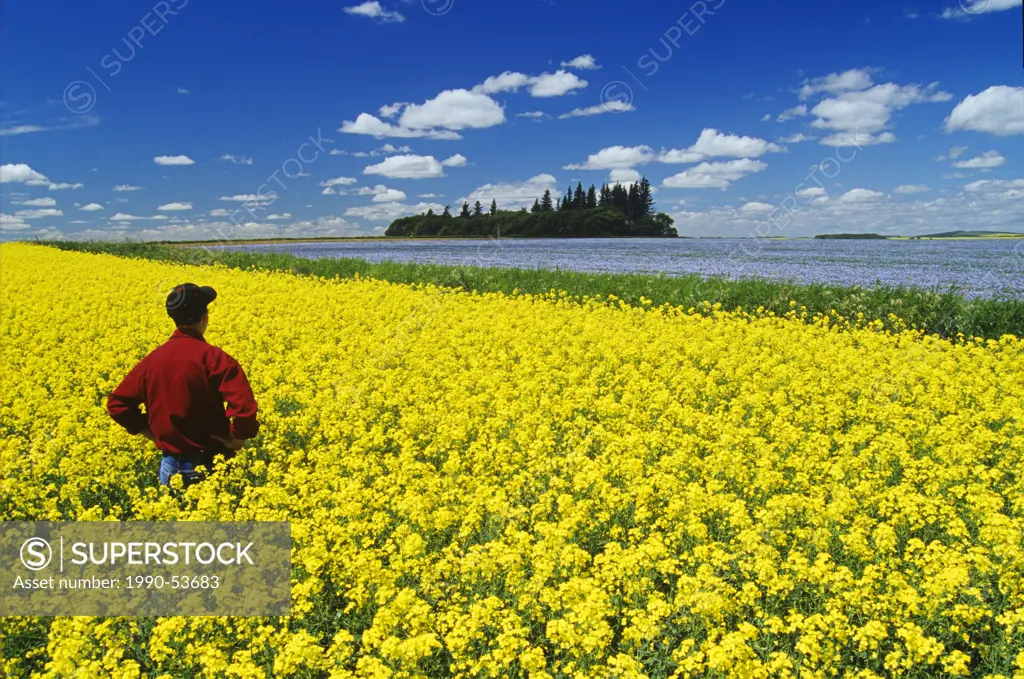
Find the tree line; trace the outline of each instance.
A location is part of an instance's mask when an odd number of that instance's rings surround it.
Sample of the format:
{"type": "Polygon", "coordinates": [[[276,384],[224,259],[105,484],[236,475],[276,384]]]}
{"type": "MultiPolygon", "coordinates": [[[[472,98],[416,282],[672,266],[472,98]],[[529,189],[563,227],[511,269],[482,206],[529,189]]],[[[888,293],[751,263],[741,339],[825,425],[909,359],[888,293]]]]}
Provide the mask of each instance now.
{"type": "Polygon", "coordinates": [[[620,183],[610,186],[605,184],[599,189],[593,184],[586,191],[580,182],[574,190],[570,185],[564,196],[555,199],[549,189],[535,200],[532,209],[500,210],[495,199],[487,212],[479,200],[472,206],[465,201],[458,216],[453,216],[448,205],[440,216],[431,209],[424,214],[396,219],[385,232],[385,236],[400,237],[452,236],[535,237],[678,237],[670,215],[654,211],[653,193],[647,178],[625,186],[620,183]]]}

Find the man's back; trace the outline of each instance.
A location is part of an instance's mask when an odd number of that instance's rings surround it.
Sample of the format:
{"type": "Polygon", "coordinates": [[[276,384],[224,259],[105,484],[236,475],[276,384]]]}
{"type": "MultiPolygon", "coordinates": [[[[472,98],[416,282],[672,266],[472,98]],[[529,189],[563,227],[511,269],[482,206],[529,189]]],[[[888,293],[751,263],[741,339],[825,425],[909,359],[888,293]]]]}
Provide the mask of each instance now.
{"type": "Polygon", "coordinates": [[[206,451],[228,455],[234,454],[213,437],[248,439],[258,434],[257,405],[244,372],[236,360],[219,348],[210,345],[200,335],[178,328],[166,342],[145,357],[110,395],[107,406],[110,416],[134,435],[149,425],[158,448],[167,453],[185,455],[206,451]],[[146,416],[137,407],[146,405],[146,416]]]}

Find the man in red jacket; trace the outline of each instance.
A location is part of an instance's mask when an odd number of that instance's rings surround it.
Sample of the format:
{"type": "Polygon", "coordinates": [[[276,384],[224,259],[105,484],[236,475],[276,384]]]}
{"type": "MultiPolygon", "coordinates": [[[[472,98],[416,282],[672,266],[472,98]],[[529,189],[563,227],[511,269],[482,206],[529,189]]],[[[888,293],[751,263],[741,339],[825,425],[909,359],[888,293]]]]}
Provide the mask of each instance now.
{"type": "Polygon", "coordinates": [[[247,439],[255,437],[259,431],[258,407],[244,371],[235,359],[222,350],[207,343],[203,337],[209,322],[208,305],[217,298],[214,288],[187,283],[175,288],[167,298],[166,311],[178,326],[170,338],[140,361],[108,397],[107,408],[109,415],[132,435],[143,434],[164,453],[160,468],[160,484],[167,486],[174,475],[180,473],[185,487],[201,479],[195,468],[202,465],[211,471],[214,455],[222,454],[227,458],[233,457],[247,439]],[[144,415],[139,409],[143,403],[147,409],[144,415]]]}

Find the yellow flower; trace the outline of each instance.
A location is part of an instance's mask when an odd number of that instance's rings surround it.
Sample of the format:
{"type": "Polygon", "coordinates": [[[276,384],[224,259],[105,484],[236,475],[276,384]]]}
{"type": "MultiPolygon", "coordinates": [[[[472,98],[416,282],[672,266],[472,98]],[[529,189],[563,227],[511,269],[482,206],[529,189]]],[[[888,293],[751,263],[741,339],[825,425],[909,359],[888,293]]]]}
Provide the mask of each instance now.
{"type": "Polygon", "coordinates": [[[195,677],[326,676],[336,679],[504,676],[645,677],[661,671],[674,676],[880,677],[910,673],[968,675],[979,656],[993,666],[1024,671],[1024,496],[1020,488],[1024,443],[1024,343],[1017,337],[944,339],[828,313],[812,319],[794,300],[787,315],[734,310],[695,301],[687,308],[549,293],[501,295],[354,278],[303,277],[261,268],[202,267],[61,251],[37,245],[0,245],[2,299],[19,301],[0,310],[4,369],[0,374],[0,520],[290,521],[292,529],[292,612],[287,618],[0,618],[0,675],[16,677],[195,677]],[[207,338],[241,361],[261,406],[262,435],[204,482],[178,495],[157,486],[158,454],[148,441],[126,435],[104,412],[105,397],[136,362],[171,335],[163,304],[168,289],[186,279],[213,285],[219,293],[207,338]]]}

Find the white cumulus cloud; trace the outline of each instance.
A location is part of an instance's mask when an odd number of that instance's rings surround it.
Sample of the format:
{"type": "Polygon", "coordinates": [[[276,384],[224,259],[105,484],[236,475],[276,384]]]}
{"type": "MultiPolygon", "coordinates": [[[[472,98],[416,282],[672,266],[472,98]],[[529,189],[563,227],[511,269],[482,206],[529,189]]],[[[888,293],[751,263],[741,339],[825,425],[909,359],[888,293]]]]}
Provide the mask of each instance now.
{"type": "Polygon", "coordinates": [[[446,167],[462,167],[466,165],[468,161],[466,157],[460,154],[456,154],[442,161],[442,165],[446,167]]]}
{"type": "Polygon", "coordinates": [[[891,143],[897,142],[896,136],[890,132],[884,132],[880,134],[874,134],[859,132],[843,132],[834,134],[824,137],[821,141],[822,145],[837,147],[863,147],[891,143]]]}
{"type": "Polygon", "coordinates": [[[582,70],[591,70],[601,68],[597,64],[595,58],[589,54],[584,54],[570,61],[563,62],[560,64],[561,68],[568,68],[582,70]]]}
{"type": "Polygon", "coordinates": [[[371,0],[361,4],[344,8],[344,12],[351,15],[366,17],[377,21],[381,23],[400,23],[405,21],[405,17],[399,12],[386,10],[377,0],[371,0]]]}
{"type": "Polygon", "coordinates": [[[629,169],[641,164],[647,163],[654,159],[655,154],[652,148],[645,145],[631,147],[619,146],[608,147],[590,155],[585,163],[567,165],[562,169],[571,170],[598,170],[629,169]]]}
{"type": "Polygon", "coordinates": [[[1002,191],[1010,189],[1024,189],[1024,179],[1016,179],[1012,180],[980,180],[969,183],[963,188],[967,192],[972,193],[1002,191]]]}
{"type": "Polygon", "coordinates": [[[50,190],[79,189],[85,185],[79,183],[53,183],[44,175],[34,170],[26,164],[22,163],[0,165],[0,183],[23,183],[29,186],[47,186],[50,190]]]}
{"type": "Polygon", "coordinates": [[[812,187],[796,191],[795,196],[802,198],[814,198],[824,196],[827,194],[826,190],[821,187],[812,187]]]}
{"type": "Polygon", "coordinates": [[[391,156],[380,163],[368,166],[364,170],[364,174],[376,174],[390,178],[419,179],[434,178],[444,176],[442,164],[432,156],[411,155],[403,155],[391,156]]]}
{"type": "Polygon", "coordinates": [[[407,195],[402,191],[395,189],[389,188],[384,185],[377,185],[373,187],[363,187],[354,191],[354,195],[373,195],[372,202],[377,203],[399,203],[403,202],[407,199],[407,195]]]}
{"type": "Polygon", "coordinates": [[[708,128],[703,130],[696,143],[687,150],[707,158],[720,157],[753,158],[760,157],[769,152],[778,152],[782,150],[780,146],[762,139],[723,133],[715,129],[708,128]]]}
{"type": "Polygon", "coordinates": [[[749,159],[740,159],[726,162],[703,162],[680,173],[667,178],[663,182],[663,186],[670,188],[717,188],[726,189],[731,183],[751,174],[760,172],[768,168],[765,162],[749,159]]]}
{"type": "Polygon", "coordinates": [[[879,192],[861,188],[855,188],[842,195],[839,200],[844,203],[862,203],[875,202],[883,198],[886,194],[879,192]]]}
{"type": "Polygon", "coordinates": [[[510,91],[514,92],[524,87],[529,87],[529,92],[533,97],[542,98],[562,96],[575,90],[585,88],[588,83],[571,72],[563,70],[559,70],[553,73],[544,73],[538,76],[531,76],[518,72],[507,71],[497,76],[491,76],[482,83],[473,88],[474,92],[485,94],[492,94],[510,91]]]}
{"type": "Polygon", "coordinates": [[[434,203],[420,203],[413,205],[396,202],[388,203],[376,203],[372,205],[348,208],[345,212],[346,216],[359,218],[373,222],[386,221],[390,222],[400,217],[424,213],[431,208],[438,214],[443,210],[444,206],[434,203]]]}
{"type": "Polygon", "coordinates": [[[780,152],[784,149],[778,145],[759,138],[727,134],[712,128],[705,128],[701,133],[696,143],[686,149],[678,149],[662,150],[656,160],[661,163],[672,164],[694,163],[717,157],[750,158],[760,157],[770,152],[780,152]]]}
{"type": "Polygon", "coordinates": [[[224,201],[250,203],[253,204],[260,204],[273,202],[275,195],[271,194],[260,195],[256,194],[236,194],[238,195],[226,196],[221,196],[219,200],[224,201]]]}
{"type": "Polygon", "coordinates": [[[487,128],[505,123],[504,109],[488,95],[462,89],[444,91],[431,100],[419,105],[411,105],[405,108],[399,120],[400,127],[417,130],[439,128],[450,130],[461,130],[467,128],[487,128]]]}
{"type": "Polygon", "coordinates": [[[25,220],[42,218],[46,217],[63,216],[63,210],[51,208],[41,208],[43,209],[27,210],[23,210],[15,212],[15,216],[25,220]]]}
{"type": "Polygon", "coordinates": [[[341,192],[334,187],[345,186],[349,186],[355,184],[358,180],[355,178],[342,176],[340,177],[329,179],[322,182],[319,185],[325,188],[322,193],[324,195],[340,195],[341,192]]]}
{"type": "Polygon", "coordinates": [[[968,96],[957,105],[945,121],[946,132],[965,130],[990,133],[999,136],[1008,136],[1024,133],[1024,87],[993,86],[977,94],[968,96]]]}
{"type": "Polygon", "coordinates": [[[967,160],[956,162],[952,166],[963,169],[989,169],[1002,166],[1005,162],[1005,158],[997,151],[992,150],[967,160]]]}
{"type": "Polygon", "coordinates": [[[584,117],[609,113],[615,113],[628,112],[636,110],[634,106],[627,102],[616,100],[612,100],[607,102],[584,108],[577,108],[564,114],[558,115],[559,119],[568,119],[578,117],[584,117]]]}
{"type": "Polygon", "coordinates": [[[25,222],[23,218],[8,214],[0,213],[0,231],[14,231],[28,229],[30,225],[25,222]]]}
{"type": "Polygon", "coordinates": [[[117,213],[110,218],[111,221],[119,222],[153,220],[168,220],[169,218],[165,215],[159,215],[147,217],[134,215],[126,213],[117,213]]]}
{"type": "Polygon", "coordinates": [[[804,134],[799,132],[777,140],[783,144],[792,144],[801,143],[805,141],[813,141],[815,138],[807,136],[804,134]]]}
{"type": "Polygon", "coordinates": [[[873,82],[870,71],[866,69],[851,69],[841,73],[833,73],[823,77],[805,80],[800,91],[800,98],[805,99],[817,93],[824,92],[835,94],[850,91],[864,90],[872,86],[873,82]]]}
{"type": "Polygon", "coordinates": [[[485,206],[495,199],[501,209],[517,209],[531,206],[535,200],[541,197],[546,189],[556,193],[556,178],[550,174],[542,173],[522,182],[494,183],[486,184],[477,188],[461,202],[468,202],[472,204],[479,200],[485,206]]]}
{"type": "Polygon", "coordinates": [[[22,163],[0,165],[0,183],[28,183],[32,182],[41,183],[48,183],[47,178],[42,174],[32,169],[29,165],[22,163]]]}
{"type": "Polygon", "coordinates": [[[356,134],[373,136],[377,138],[421,138],[451,140],[457,140],[462,138],[460,134],[454,131],[448,130],[413,129],[391,124],[381,120],[370,114],[362,113],[353,121],[344,121],[338,131],[349,134],[356,134]]]}
{"type": "Polygon", "coordinates": [[[613,184],[620,183],[626,184],[631,183],[638,182],[642,179],[642,175],[637,170],[629,168],[623,169],[612,169],[609,174],[609,182],[613,184]]]}
{"type": "Polygon", "coordinates": [[[808,110],[806,105],[801,105],[784,111],[776,118],[777,122],[784,122],[800,116],[804,116],[808,115],[808,110]]]}
{"type": "Polygon", "coordinates": [[[195,164],[195,161],[186,155],[179,155],[175,156],[160,156],[154,157],[154,162],[159,165],[170,166],[189,166],[195,164]]]}
{"type": "Polygon", "coordinates": [[[530,93],[534,97],[553,97],[562,96],[577,89],[585,88],[588,83],[572,73],[562,70],[552,73],[545,73],[532,79],[530,93]]]}
{"type": "Polygon", "coordinates": [[[357,183],[357,178],[345,177],[344,176],[326,180],[320,183],[320,186],[329,187],[351,185],[357,183]]]}
{"type": "MultiPolygon", "coordinates": [[[[816,117],[811,126],[833,132],[833,134],[821,140],[821,144],[832,146],[863,146],[894,142],[896,138],[888,129],[894,112],[915,104],[946,102],[953,96],[938,89],[938,83],[932,83],[925,86],[914,84],[902,86],[892,82],[873,86],[863,89],[854,85],[870,84],[869,76],[865,82],[854,78],[837,94],[826,98],[811,109],[810,113],[816,117]]],[[[827,90],[834,93],[838,89],[827,90]]]]}
{"type": "Polygon", "coordinates": [[[13,204],[22,205],[32,207],[52,207],[56,205],[56,201],[52,198],[47,197],[45,198],[40,198],[21,201],[12,201],[13,204]]]}

